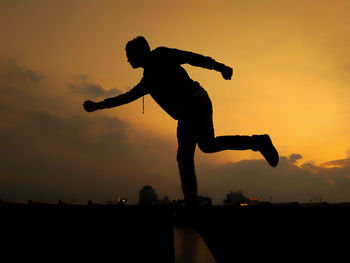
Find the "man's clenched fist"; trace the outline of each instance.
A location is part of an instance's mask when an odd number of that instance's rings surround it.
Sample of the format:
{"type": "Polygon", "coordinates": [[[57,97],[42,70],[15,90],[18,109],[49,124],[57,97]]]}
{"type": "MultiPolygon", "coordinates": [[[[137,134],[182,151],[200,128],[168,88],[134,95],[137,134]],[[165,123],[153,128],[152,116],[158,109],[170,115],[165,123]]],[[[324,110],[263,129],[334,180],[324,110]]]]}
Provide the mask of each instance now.
{"type": "Polygon", "coordinates": [[[83,105],[84,109],[88,112],[92,112],[97,110],[99,109],[97,103],[89,100],[87,101],[85,101],[83,105]]]}

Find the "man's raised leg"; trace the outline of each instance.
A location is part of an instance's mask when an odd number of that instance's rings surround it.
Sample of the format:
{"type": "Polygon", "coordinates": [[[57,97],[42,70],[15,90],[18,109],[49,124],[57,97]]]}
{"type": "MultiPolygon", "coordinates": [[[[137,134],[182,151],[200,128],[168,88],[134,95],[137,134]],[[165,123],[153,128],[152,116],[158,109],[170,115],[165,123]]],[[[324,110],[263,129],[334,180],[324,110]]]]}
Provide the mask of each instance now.
{"type": "Polygon", "coordinates": [[[226,150],[246,150],[250,149],[254,151],[259,151],[263,155],[266,160],[272,167],[276,167],[279,161],[279,156],[277,151],[273,145],[270,137],[266,134],[262,135],[244,136],[235,135],[229,136],[220,136],[216,137],[212,136],[202,136],[198,143],[199,148],[204,152],[208,153],[212,153],[221,151],[226,150]]]}

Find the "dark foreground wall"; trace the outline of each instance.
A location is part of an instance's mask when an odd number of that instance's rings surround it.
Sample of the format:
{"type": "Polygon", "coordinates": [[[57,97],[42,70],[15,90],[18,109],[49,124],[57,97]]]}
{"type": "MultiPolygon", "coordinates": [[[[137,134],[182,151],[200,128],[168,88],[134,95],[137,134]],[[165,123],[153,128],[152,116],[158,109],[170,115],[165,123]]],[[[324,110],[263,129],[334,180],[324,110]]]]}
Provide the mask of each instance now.
{"type": "Polygon", "coordinates": [[[297,206],[232,207],[224,206],[200,207],[195,209],[177,206],[163,207],[115,206],[83,205],[79,206],[51,205],[0,205],[1,239],[1,254],[3,258],[7,255],[14,261],[52,262],[58,260],[83,262],[84,260],[105,262],[174,262],[174,245],[173,226],[191,226],[198,230],[217,262],[258,262],[265,261],[274,262],[301,261],[316,262],[327,260],[334,262],[344,262],[340,259],[348,254],[350,226],[349,207],[318,207],[308,208],[297,206]]]}

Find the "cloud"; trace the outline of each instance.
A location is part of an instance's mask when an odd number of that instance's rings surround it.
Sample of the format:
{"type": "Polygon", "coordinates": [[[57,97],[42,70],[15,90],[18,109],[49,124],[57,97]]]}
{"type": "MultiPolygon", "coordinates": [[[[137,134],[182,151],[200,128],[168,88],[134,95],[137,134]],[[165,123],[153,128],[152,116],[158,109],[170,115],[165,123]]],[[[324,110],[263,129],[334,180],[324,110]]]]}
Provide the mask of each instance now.
{"type": "Polygon", "coordinates": [[[262,159],[250,160],[244,160],[237,162],[219,165],[209,165],[205,163],[199,163],[198,170],[199,184],[204,192],[211,196],[215,197],[216,203],[221,203],[225,196],[230,191],[242,190],[248,196],[267,200],[271,197],[273,202],[291,201],[308,202],[312,199],[318,201],[321,199],[328,202],[350,201],[349,189],[350,185],[350,162],[346,160],[341,161],[342,167],[330,167],[319,166],[312,162],[306,162],[300,166],[296,166],[295,157],[299,158],[302,155],[294,154],[288,157],[281,156],[279,166],[273,169],[267,165],[266,161],[262,159]]]}
{"type": "Polygon", "coordinates": [[[346,159],[342,159],[329,161],[322,164],[322,166],[326,167],[330,167],[334,166],[338,167],[349,166],[350,164],[350,158],[346,159]]]}
{"type": "Polygon", "coordinates": [[[296,160],[302,159],[302,155],[298,154],[291,154],[289,157],[289,161],[294,164],[298,161],[296,160]]]}
{"type": "Polygon", "coordinates": [[[81,74],[76,77],[75,78],[77,83],[69,83],[67,84],[69,89],[74,93],[90,96],[93,98],[110,97],[115,96],[121,93],[122,93],[122,91],[118,89],[114,88],[109,90],[104,90],[101,85],[92,83],[88,80],[88,76],[84,74],[81,74]]]}
{"type": "Polygon", "coordinates": [[[39,74],[31,70],[27,69],[26,69],[23,67],[19,67],[15,59],[9,59],[8,62],[8,70],[5,75],[8,80],[11,81],[18,81],[29,80],[37,83],[43,78],[39,74]]]}
{"type": "Polygon", "coordinates": [[[72,111],[62,105],[69,105],[76,102],[75,96],[50,97],[44,92],[50,84],[50,95],[63,87],[53,87],[48,78],[44,84],[39,74],[25,68],[12,61],[1,61],[0,82],[0,142],[1,147],[0,156],[1,163],[0,170],[0,198],[19,199],[25,200],[35,199],[56,201],[60,199],[76,199],[86,201],[90,199],[111,200],[116,193],[126,194],[131,202],[137,202],[138,192],[144,184],[151,184],[158,189],[162,188],[166,192],[171,192],[177,176],[167,178],[171,172],[167,171],[170,161],[175,167],[175,157],[164,155],[164,149],[171,149],[171,143],[153,136],[145,132],[141,135],[131,129],[129,124],[115,117],[108,117],[101,112],[87,113],[81,108],[72,111]]]}

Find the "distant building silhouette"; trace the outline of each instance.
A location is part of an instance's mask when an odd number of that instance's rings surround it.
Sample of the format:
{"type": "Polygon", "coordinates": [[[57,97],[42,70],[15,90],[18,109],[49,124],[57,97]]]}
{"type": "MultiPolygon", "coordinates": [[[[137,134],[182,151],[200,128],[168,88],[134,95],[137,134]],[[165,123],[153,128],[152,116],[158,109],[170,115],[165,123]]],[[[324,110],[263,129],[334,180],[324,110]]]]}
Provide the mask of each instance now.
{"type": "Polygon", "coordinates": [[[226,199],[224,200],[224,204],[233,205],[237,205],[248,200],[248,198],[243,195],[242,191],[238,191],[234,192],[230,191],[231,192],[226,195],[226,199]]]}
{"type": "Polygon", "coordinates": [[[198,200],[199,205],[206,206],[211,206],[212,204],[212,199],[209,197],[198,196],[197,198],[198,200]]]}
{"type": "Polygon", "coordinates": [[[139,204],[142,205],[155,205],[158,203],[158,199],[155,190],[150,186],[145,186],[140,190],[139,195],[139,204]]]}
{"type": "Polygon", "coordinates": [[[158,202],[159,205],[171,205],[173,204],[171,200],[170,200],[168,196],[166,196],[162,199],[159,199],[158,202]]]}
{"type": "Polygon", "coordinates": [[[119,193],[115,199],[114,204],[119,205],[127,205],[127,197],[123,196],[122,198],[120,195],[119,193]]]}

